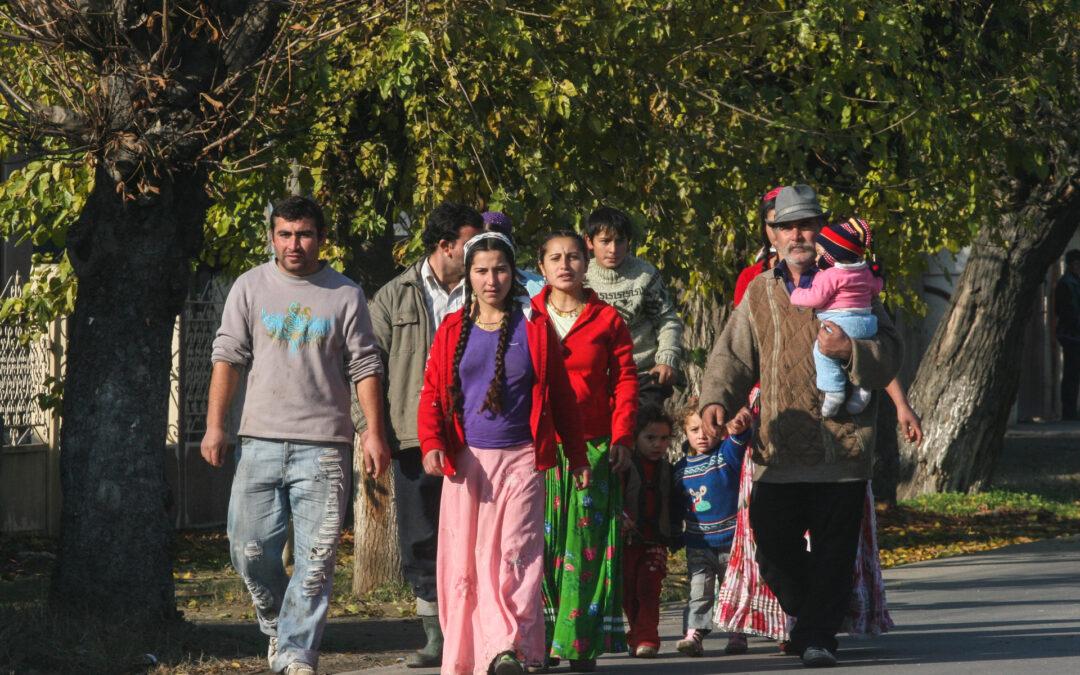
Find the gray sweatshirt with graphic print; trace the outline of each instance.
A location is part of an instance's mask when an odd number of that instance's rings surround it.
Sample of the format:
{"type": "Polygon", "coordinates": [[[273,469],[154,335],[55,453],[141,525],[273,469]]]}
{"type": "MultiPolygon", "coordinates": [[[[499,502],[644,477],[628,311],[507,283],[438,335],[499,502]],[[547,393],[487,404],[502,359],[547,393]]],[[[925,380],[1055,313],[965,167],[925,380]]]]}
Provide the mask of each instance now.
{"type": "Polygon", "coordinates": [[[221,324],[214,341],[211,360],[248,369],[246,394],[239,430],[241,436],[311,442],[353,443],[354,428],[350,415],[350,384],[383,372],[364,293],[359,286],[326,264],[316,273],[301,278],[284,273],[273,260],[239,276],[227,298],[221,324]]]}

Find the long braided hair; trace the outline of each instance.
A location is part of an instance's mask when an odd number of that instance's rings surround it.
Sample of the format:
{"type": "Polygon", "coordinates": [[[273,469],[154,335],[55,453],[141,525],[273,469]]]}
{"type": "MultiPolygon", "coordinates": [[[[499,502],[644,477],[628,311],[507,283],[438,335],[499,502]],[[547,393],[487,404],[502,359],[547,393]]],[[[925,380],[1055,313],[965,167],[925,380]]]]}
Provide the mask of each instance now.
{"type": "Polygon", "coordinates": [[[474,322],[472,314],[473,291],[469,277],[475,253],[479,251],[501,251],[509,263],[512,279],[511,289],[504,300],[504,314],[500,325],[499,336],[495,358],[495,372],[489,386],[483,403],[478,412],[490,411],[496,416],[502,412],[505,371],[505,354],[509,345],[511,330],[511,320],[518,304],[516,298],[526,294],[518,279],[518,273],[513,249],[500,239],[491,238],[478,241],[470,247],[465,259],[466,274],[463,317],[461,331],[454,353],[452,369],[452,382],[448,392],[451,404],[451,414],[463,415],[464,398],[460,375],[460,365],[474,322]]]}

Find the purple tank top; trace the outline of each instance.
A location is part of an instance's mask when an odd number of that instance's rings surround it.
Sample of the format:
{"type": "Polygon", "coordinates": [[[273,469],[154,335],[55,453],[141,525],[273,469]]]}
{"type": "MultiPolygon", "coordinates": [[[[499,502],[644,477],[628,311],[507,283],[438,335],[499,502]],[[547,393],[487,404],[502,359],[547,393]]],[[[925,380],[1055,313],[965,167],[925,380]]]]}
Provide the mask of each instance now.
{"type": "Polygon", "coordinates": [[[503,448],[516,446],[533,440],[530,421],[534,372],[528,344],[525,317],[518,308],[512,315],[510,340],[504,357],[505,371],[501,414],[495,415],[489,410],[479,411],[486,397],[489,385],[494,375],[499,333],[485,331],[474,325],[470,330],[468,341],[459,366],[464,400],[464,427],[466,444],[475,448],[503,448]]]}

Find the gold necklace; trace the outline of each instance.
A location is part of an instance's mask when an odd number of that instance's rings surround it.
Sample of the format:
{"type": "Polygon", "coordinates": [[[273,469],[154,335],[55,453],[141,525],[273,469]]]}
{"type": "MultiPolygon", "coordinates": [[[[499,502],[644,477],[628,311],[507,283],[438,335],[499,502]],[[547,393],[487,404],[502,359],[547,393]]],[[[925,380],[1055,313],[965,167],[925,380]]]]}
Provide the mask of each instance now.
{"type": "Polygon", "coordinates": [[[572,318],[578,316],[581,312],[586,302],[570,294],[564,294],[572,300],[577,301],[577,306],[571,310],[564,310],[555,305],[552,297],[548,297],[547,304],[551,309],[555,315],[564,318],[572,318]]]}
{"type": "Polygon", "coordinates": [[[498,321],[490,322],[481,321],[478,314],[477,317],[473,319],[473,323],[481,327],[481,329],[490,331],[494,328],[501,326],[505,317],[501,317],[498,321]]]}
{"type": "Polygon", "coordinates": [[[563,318],[570,318],[578,316],[581,313],[584,303],[580,303],[577,307],[572,310],[562,310],[549,301],[549,306],[556,315],[563,318]]]}

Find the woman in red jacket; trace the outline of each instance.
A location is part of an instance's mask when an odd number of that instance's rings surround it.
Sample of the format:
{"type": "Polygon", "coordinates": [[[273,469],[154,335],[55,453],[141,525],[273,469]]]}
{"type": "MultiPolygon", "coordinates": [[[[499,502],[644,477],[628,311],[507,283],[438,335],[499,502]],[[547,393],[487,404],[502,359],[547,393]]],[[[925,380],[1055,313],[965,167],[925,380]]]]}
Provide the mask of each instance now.
{"type": "Polygon", "coordinates": [[[734,306],[739,304],[750,282],[766,270],[774,267],[778,260],[772,231],[768,226],[772,219],[775,211],[775,200],[781,188],[774,188],[765,194],[759,209],[759,220],[761,248],[753,264],[743,269],[737,279],[734,294],[734,306]]]}
{"type": "Polygon", "coordinates": [[[546,318],[517,302],[511,292],[516,274],[514,247],[504,234],[489,232],[475,236],[465,244],[466,290],[464,308],[446,318],[435,335],[425,373],[418,415],[418,428],[425,472],[446,477],[440,505],[437,575],[440,621],[444,635],[442,674],[516,675],[522,672],[521,659],[536,663],[544,657],[544,626],[540,599],[543,563],[544,470],[555,466],[557,447],[556,430],[579,488],[587,488],[590,474],[583,440],[581,419],[561,354],[561,347],[546,318]]]}
{"type": "Polygon", "coordinates": [[[582,413],[592,484],[587,491],[574,490],[568,475],[568,459],[563,455],[558,466],[547,475],[545,577],[543,587],[547,635],[551,659],[569,658],[571,671],[587,672],[595,669],[596,657],[605,652],[626,651],[621,592],[622,550],[619,527],[622,507],[622,481],[616,474],[628,467],[634,435],[638,393],[638,383],[631,334],[617,310],[583,286],[589,258],[584,240],[575,231],[559,230],[547,236],[539,249],[539,266],[548,284],[532,301],[535,313],[547,315],[561,340],[575,400],[582,413]]]}

